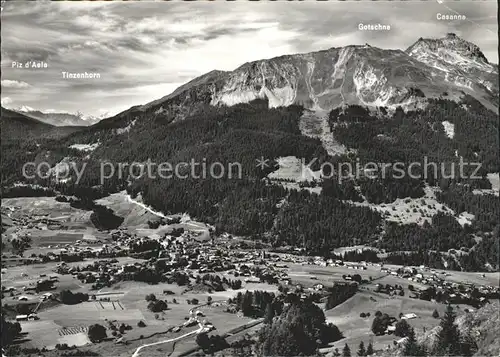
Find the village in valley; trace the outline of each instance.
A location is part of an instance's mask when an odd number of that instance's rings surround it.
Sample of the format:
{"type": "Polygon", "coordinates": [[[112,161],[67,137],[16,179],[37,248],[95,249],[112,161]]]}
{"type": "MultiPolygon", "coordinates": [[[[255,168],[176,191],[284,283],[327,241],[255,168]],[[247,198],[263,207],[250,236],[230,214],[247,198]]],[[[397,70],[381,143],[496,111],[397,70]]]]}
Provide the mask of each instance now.
{"type": "Polygon", "coordinates": [[[321,347],[320,352],[333,356],[347,344],[355,348],[362,342],[377,351],[390,349],[406,340],[398,331],[398,323],[406,319],[418,333],[427,333],[437,326],[448,305],[453,306],[458,316],[470,314],[486,305],[495,304],[500,297],[499,273],[471,273],[433,269],[423,266],[400,266],[387,264],[376,258],[384,253],[362,254],[373,248],[355,247],[337,250],[332,258],[308,256],[296,248],[274,249],[267,244],[216,232],[215,228],[192,220],[183,214],[160,218],[146,207],[127,200],[124,193],[112,195],[106,203],[126,219],[118,229],[96,230],[89,221],[88,213],[53,197],[4,199],[2,203],[3,243],[8,249],[2,249],[2,308],[7,321],[20,323],[21,333],[15,346],[26,353],[40,351],[60,356],[83,350],[85,355],[148,356],[164,355],[183,356],[208,351],[224,351],[252,339],[268,318],[268,305],[273,298],[286,305],[295,300],[311,301],[324,311],[326,322],[337,326],[343,337],[321,347]],[[376,332],[373,321],[378,318],[383,322],[376,332]],[[209,336],[208,342],[201,341],[200,335],[209,336]]]}

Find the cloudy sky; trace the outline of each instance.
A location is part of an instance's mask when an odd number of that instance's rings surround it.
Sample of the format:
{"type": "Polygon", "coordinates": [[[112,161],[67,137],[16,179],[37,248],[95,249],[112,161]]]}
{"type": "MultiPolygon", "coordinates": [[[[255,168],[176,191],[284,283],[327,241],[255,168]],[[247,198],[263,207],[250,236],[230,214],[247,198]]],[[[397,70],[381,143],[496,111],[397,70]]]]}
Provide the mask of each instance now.
{"type": "Polygon", "coordinates": [[[451,1],[442,3],[426,1],[408,2],[232,2],[86,2],[11,2],[4,5],[1,30],[2,105],[12,108],[27,106],[45,111],[82,112],[87,115],[115,114],[134,105],[143,104],[164,96],[191,79],[214,69],[231,70],[248,61],[294,53],[315,51],[332,47],[367,43],[376,47],[405,49],[421,37],[442,37],[448,32],[454,32],[461,37],[478,45],[491,62],[498,63],[497,48],[497,1],[451,1]],[[96,72],[101,74],[101,79],[62,79],[62,72],[96,72]],[[12,68],[12,61],[24,63],[29,60],[45,61],[49,66],[45,69],[12,68]],[[370,32],[358,30],[359,23],[391,25],[391,31],[370,32]],[[467,21],[437,21],[436,13],[449,14],[459,13],[467,16],[467,21]]]}

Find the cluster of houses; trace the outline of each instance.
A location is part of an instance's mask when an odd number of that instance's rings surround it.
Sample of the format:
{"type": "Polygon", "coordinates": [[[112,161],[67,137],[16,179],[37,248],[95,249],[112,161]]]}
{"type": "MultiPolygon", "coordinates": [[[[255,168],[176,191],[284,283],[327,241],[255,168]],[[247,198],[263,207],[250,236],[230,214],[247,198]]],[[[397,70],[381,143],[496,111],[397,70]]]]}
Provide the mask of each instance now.
{"type": "MultiPolygon", "coordinates": [[[[21,290],[28,294],[32,295],[34,291],[39,292],[57,289],[54,285],[58,280],[58,276],[52,276],[48,277],[44,274],[41,274],[40,278],[36,283],[32,282],[27,285],[22,287],[21,290]]],[[[6,287],[2,286],[2,292],[7,293],[12,293],[13,296],[16,293],[21,293],[16,287],[12,286],[6,287]]],[[[30,298],[24,295],[21,295],[16,298],[21,301],[26,301],[30,298]]],[[[52,295],[51,293],[48,294],[52,295]]]]}
{"type": "Polygon", "coordinates": [[[387,294],[391,296],[399,295],[400,296],[404,296],[404,290],[402,286],[386,284],[381,284],[377,283],[375,286],[375,292],[387,294]]]}
{"type": "MultiPolygon", "coordinates": [[[[396,330],[396,324],[397,320],[394,318],[391,319],[391,324],[386,328],[385,333],[389,334],[393,334],[396,330]]],[[[414,319],[419,317],[414,313],[406,313],[408,314],[404,314],[400,315],[400,319],[403,320],[409,320],[414,319]]]]}
{"type": "MultiPolygon", "coordinates": [[[[72,266],[61,261],[56,268],[56,272],[63,274],[72,274],[84,283],[93,284],[92,289],[98,289],[111,286],[118,281],[125,280],[132,274],[146,270],[162,274],[161,281],[175,282],[178,275],[184,275],[187,279],[185,283],[189,283],[189,279],[194,279],[205,274],[223,272],[247,283],[253,283],[266,282],[272,284],[291,285],[292,281],[287,272],[287,262],[311,263],[309,259],[295,256],[284,256],[266,253],[262,250],[246,250],[232,249],[227,245],[215,244],[208,242],[191,241],[182,235],[175,237],[166,235],[159,240],[165,248],[159,250],[158,254],[150,259],[140,260],[126,264],[120,264],[116,258],[95,261],[85,266],[72,266]]],[[[127,251],[133,246],[149,239],[131,235],[127,232],[118,230],[113,233],[115,243],[121,245],[123,250],[127,251]]],[[[324,289],[323,284],[317,283],[307,291],[318,292],[324,289]]]]}
{"type": "MultiPolygon", "coordinates": [[[[36,312],[40,306],[41,303],[48,300],[53,298],[54,294],[50,292],[45,292],[39,295],[38,296],[39,300],[33,299],[27,295],[35,295],[31,290],[36,290],[38,294],[41,291],[38,289],[54,289],[56,288],[52,285],[57,281],[57,277],[51,277],[51,278],[39,280],[36,284],[31,284],[22,288],[24,292],[14,298],[20,302],[33,302],[37,303],[36,307],[28,314],[21,314],[16,316],[16,321],[21,321],[38,320],[39,318],[36,312]]],[[[3,290],[14,293],[18,290],[14,287],[9,287],[3,290]]]]}
{"type": "Polygon", "coordinates": [[[94,284],[94,288],[98,289],[106,286],[110,286],[119,280],[119,267],[114,264],[112,260],[103,260],[101,261],[97,261],[84,267],[74,266],[70,266],[64,262],[57,264],[55,271],[60,274],[70,274],[76,277],[84,283],[94,284]]]}
{"type": "MultiPolygon", "coordinates": [[[[283,270],[275,267],[276,264],[267,262],[268,266],[264,269],[258,270],[253,263],[266,261],[262,259],[262,254],[258,252],[244,252],[225,249],[211,244],[190,244],[182,237],[166,237],[162,242],[168,245],[168,249],[160,250],[158,257],[126,264],[119,264],[117,258],[95,261],[85,266],[77,267],[62,262],[57,265],[56,271],[61,274],[72,274],[85,283],[92,283],[96,289],[113,284],[123,279],[127,274],[147,270],[162,272],[162,277],[167,281],[177,274],[183,274],[194,279],[198,275],[225,271],[237,277],[243,278],[247,282],[260,282],[260,275],[266,279],[273,279],[283,281],[288,278],[283,270]]],[[[122,234],[123,242],[130,245],[139,243],[148,238],[138,238],[122,234]]]]}
{"type": "Polygon", "coordinates": [[[2,213],[5,214],[12,219],[13,224],[19,229],[37,229],[41,230],[54,229],[59,229],[61,226],[61,222],[45,217],[49,215],[35,216],[25,215],[13,218],[10,214],[21,207],[2,207],[2,213]]]}
{"type": "MultiPolygon", "coordinates": [[[[64,246],[59,254],[48,252],[43,258],[35,257],[44,261],[59,261],[55,271],[61,274],[72,274],[85,283],[93,284],[94,289],[110,286],[119,281],[126,280],[133,273],[147,271],[162,275],[161,281],[170,281],[180,274],[190,278],[209,273],[225,272],[248,283],[257,282],[266,282],[272,284],[291,285],[292,281],[287,272],[287,263],[306,265],[341,267],[354,270],[367,270],[369,266],[379,266],[380,271],[427,287],[423,289],[413,289],[414,297],[424,299],[433,299],[454,303],[466,301],[472,305],[484,303],[488,298],[500,298],[500,291],[497,287],[464,285],[446,281],[442,275],[447,274],[428,270],[423,266],[418,267],[388,268],[381,264],[362,262],[357,263],[334,259],[325,259],[321,257],[311,257],[285,253],[268,253],[260,249],[237,249],[238,244],[229,238],[221,243],[220,238],[216,245],[213,240],[199,240],[200,233],[179,229],[167,234],[142,237],[123,229],[118,229],[110,232],[112,240],[107,242],[96,240],[81,240],[72,245],[64,246]],[[63,261],[62,255],[104,259],[81,267],[70,266],[63,261]],[[137,251],[140,246],[139,253],[155,253],[146,259],[127,264],[120,264],[116,258],[130,256],[137,251]],[[153,249],[148,247],[151,241],[156,241],[153,249]]],[[[390,295],[401,294],[402,288],[380,285],[377,289],[390,295]]],[[[312,292],[323,290],[323,285],[319,283],[308,289],[312,292]]],[[[352,280],[360,275],[355,273],[351,275],[345,275],[345,280],[352,280]]]]}
{"type": "Polygon", "coordinates": [[[472,306],[479,307],[483,305],[490,299],[500,299],[500,288],[487,285],[479,285],[458,283],[446,280],[445,277],[450,273],[443,272],[439,273],[434,270],[428,270],[425,266],[420,266],[418,269],[414,267],[404,267],[393,270],[383,267],[380,269],[392,275],[426,286],[424,288],[416,289],[412,289],[410,284],[410,290],[413,290],[416,298],[427,300],[432,300],[438,302],[454,304],[468,304],[472,306]],[[430,275],[425,273],[429,271],[430,275]]]}
{"type": "Polygon", "coordinates": [[[30,321],[37,320],[40,318],[34,313],[30,313],[32,314],[28,314],[18,315],[16,317],[16,321],[27,321],[32,320],[30,321]]]}

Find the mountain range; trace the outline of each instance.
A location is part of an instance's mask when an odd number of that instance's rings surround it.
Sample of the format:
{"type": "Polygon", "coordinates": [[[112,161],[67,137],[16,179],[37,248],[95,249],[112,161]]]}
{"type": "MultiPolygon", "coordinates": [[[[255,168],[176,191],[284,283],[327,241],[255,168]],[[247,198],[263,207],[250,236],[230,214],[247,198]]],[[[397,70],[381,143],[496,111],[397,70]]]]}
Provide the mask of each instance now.
{"type": "Polygon", "coordinates": [[[85,116],[80,113],[74,113],[76,114],[61,112],[56,112],[52,111],[48,112],[44,112],[27,106],[22,106],[12,110],[38,120],[47,124],[55,126],[90,126],[96,123],[101,120],[106,116],[97,117],[91,116],[85,116]]]}
{"type": "Polygon", "coordinates": [[[348,46],[303,54],[289,55],[246,63],[232,71],[213,71],[199,77],[176,89],[173,93],[144,105],[131,108],[132,111],[153,111],[173,115],[174,121],[184,117],[191,111],[187,107],[200,101],[214,105],[231,105],[248,102],[258,98],[267,98],[270,107],[298,104],[308,109],[329,110],[342,105],[355,104],[366,106],[384,106],[390,108],[401,106],[406,109],[418,107],[429,98],[439,98],[445,93],[452,98],[458,98],[466,94],[473,96],[489,109],[498,112],[498,65],[489,63],[479,47],[449,32],[443,39],[419,39],[406,50],[388,50],[365,45],[348,46]]]}
{"type": "MultiPolygon", "coordinates": [[[[212,71],[183,85],[170,94],[146,104],[133,107],[108,119],[112,119],[108,124],[128,126],[132,114],[164,117],[168,121],[177,121],[196,113],[202,104],[231,106],[240,103],[247,103],[256,99],[267,99],[270,108],[295,104],[311,110],[328,111],[339,106],[356,105],[393,109],[399,106],[406,110],[424,107],[429,98],[447,98],[457,100],[467,94],[477,99],[488,109],[498,113],[499,96],[498,65],[489,63],[479,47],[449,32],[445,37],[437,39],[419,39],[406,50],[392,50],[376,48],[367,44],[332,48],[316,52],[283,56],[246,63],[232,71],[212,71]],[[119,119],[130,118],[125,122],[119,119]]],[[[20,108],[16,111],[27,116],[55,126],[91,126],[104,118],[85,118],[80,114],[58,113],[46,113],[30,108],[20,108]]]]}

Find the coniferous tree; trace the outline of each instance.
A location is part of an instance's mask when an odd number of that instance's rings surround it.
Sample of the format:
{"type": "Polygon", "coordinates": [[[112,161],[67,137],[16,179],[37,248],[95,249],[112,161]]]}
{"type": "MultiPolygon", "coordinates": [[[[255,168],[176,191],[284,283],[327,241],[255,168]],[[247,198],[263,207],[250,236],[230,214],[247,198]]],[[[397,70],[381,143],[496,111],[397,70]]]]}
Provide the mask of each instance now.
{"type": "Polygon", "coordinates": [[[366,352],[366,356],[369,356],[373,354],[374,352],[373,346],[371,341],[370,341],[367,347],[366,352]]]}
{"type": "Polygon", "coordinates": [[[274,317],[274,311],[273,307],[271,303],[267,303],[265,313],[265,318],[264,323],[272,323],[272,321],[274,317]]]}
{"type": "Polygon", "coordinates": [[[2,347],[6,347],[12,343],[15,339],[21,332],[22,330],[21,326],[19,322],[11,323],[6,321],[4,315],[1,315],[1,342],[2,347]]]}
{"type": "Polygon", "coordinates": [[[245,291],[247,292],[243,295],[243,298],[241,308],[242,312],[244,316],[250,316],[251,313],[253,309],[252,306],[252,295],[249,291],[245,291]]]}
{"type": "Polygon", "coordinates": [[[319,347],[339,339],[343,337],[337,335],[336,339],[332,339],[332,331],[339,330],[332,325],[327,325],[323,311],[311,301],[301,301],[299,300],[287,306],[279,316],[272,324],[265,324],[259,333],[259,345],[257,351],[257,355],[270,356],[296,356],[300,355],[305,356],[316,355],[319,347]]]}
{"type": "Polygon", "coordinates": [[[456,314],[455,314],[451,305],[448,305],[447,309],[444,315],[441,320],[440,326],[441,330],[438,335],[437,340],[436,346],[434,354],[441,356],[456,356],[460,355],[461,351],[460,344],[460,333],[456,324],[455,323],[456,314]]]}
{"type": "Polygon", "coordinates": [[[406,337],[408,334],[411,327],[410,326],[406,320],[401,320],[396,323],[394,334],[397,336],[402,337],[406,337]]]}
{"type": "Polygon", "coordinates": [[[407,339],[404,346],[403,353],[404,356],[415,356],[413,357],[422,356],[426,356],[425,349],[417,343],[416,337],[415,334],[414,329],[410,327],[410,328],[408,332],[407,339]]]}
{"type": "Polygon", "coordinates": [[[374,320],[373,321],[371,329],[374,334],[377,335],[381,335],[385,332],[386,328],[386,327],[383,322],[383,320],[381,316],[376,316],[374,320]]]}
{"type": "Polygon", "coordinates": [[[359,345],[358,351],[357,352],[357,356],[362,357],[366,355],[366,352],[363,341],[361,341],[359,345]]]}
{"type": "Polygon", "coordinates": [[[351,357],[351,352],[349,347],[346,343],[345,346],[344,345],[342,356],[345,357],[351,357]]]}

